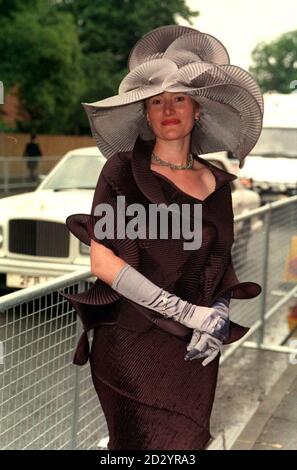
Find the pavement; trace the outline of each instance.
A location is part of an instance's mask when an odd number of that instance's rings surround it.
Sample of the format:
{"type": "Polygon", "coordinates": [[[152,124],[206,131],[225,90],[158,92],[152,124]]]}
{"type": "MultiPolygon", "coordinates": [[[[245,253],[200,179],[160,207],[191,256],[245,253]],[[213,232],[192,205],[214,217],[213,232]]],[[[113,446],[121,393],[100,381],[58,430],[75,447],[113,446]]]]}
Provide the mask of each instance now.
{"type": "MultiPolygon", "coordinates": [[[[286,352],[250,348],[246,347],[240,347],[220,366],[217,388],[210,426],[213,438],[206,450],[283,450],[292,449],[297,450],[297,364],[293,366],[290,356],[286,352]]],[[[280,345],[288,333],[287,312],[285,309],[275,314],[268,320],[266,329],[265,344],[280,345]]],[[[256,341],[256,337],[250,339],[256,341]]]]}
{"type": "Polygon", "coordinates": [[[263,401],[230,450],[297,450],[297,403],[296,399],[297,395],[297,365],[290,365],[281,376],[268,395],[263,401]]]}

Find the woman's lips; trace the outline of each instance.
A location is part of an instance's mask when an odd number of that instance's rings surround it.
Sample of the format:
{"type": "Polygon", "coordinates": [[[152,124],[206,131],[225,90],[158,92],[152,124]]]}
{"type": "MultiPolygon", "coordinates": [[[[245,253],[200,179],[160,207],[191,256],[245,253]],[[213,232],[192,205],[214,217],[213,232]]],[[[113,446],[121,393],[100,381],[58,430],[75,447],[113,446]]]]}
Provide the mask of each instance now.
{"type": "Polygon", "coordinates": [[[180,120],[176,119],[170,119],[162,121],[162,123],[160,124],[165,125],[172,125],[176,124],[175,125],[180,123],[180,120]]]}

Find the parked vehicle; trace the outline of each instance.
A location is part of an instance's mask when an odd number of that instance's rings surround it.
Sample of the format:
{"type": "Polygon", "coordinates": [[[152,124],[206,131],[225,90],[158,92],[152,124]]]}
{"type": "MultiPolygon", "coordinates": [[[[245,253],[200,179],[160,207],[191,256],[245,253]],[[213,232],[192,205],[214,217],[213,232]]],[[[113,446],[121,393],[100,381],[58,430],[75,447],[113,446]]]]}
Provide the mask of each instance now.
{"type": "MultiPolygon", "coordinates": [[[[89,247],[78,241],[68,230],[65,224],[67,216],[74,213],[90,213],[92,200],[98,177],[106,160],[100,153],[96,146],[78,149],[68,152],[42,182],[35,191],[0,199],[0,278],[2,286],[10,288],[20,288],[31,286],[66,273],[89,266],[89,247]]],[[[243,213],[260,205],[260,199],[257,193],[244,188],[237,179],[232,184],[232,193],[235,215],[243,213]]],[[[230,171],[228,159],[220,153],[203,156],[225,170],[230,171]]],[[[246,241],[252,227],[240,227],[246,241]]]]}
{"type": "MultiPolygon", "coordinates": [[[[246,187],[239,178],[231,182],[233,208],[234,216],[243,215],[260,206],[261,202],[261,199],[258,193],[246,187]]],[[[262,221],[257,217],[253,217],[238,223],[234,226],[235,248],[234,253],[240,257],[241,261],[244,261],[246,257],[248,248],[248,243],[253,232],[260,229],[262,226],[262,221]]],[[[238,164],[231,160],[226,156],[226,152],[218,152],[214,154],[209,154],[204,156],[207,160],[216,165],[220,168],[231,173],[237,174],[236,167],[238,170],[238,164]]]]}
{"type": "Polygon", "coordinates": [[[263,203],[272,201],[297,194],[297,94],[293,93],[284,95],[276,93],[268,93],[264,95],[264,110],[263,129],[259,141],[250,154],[246,158],[244,167],[238,172],[238,176],[247,181],[252,181],[252,186],[260,195],[263,203]]]}

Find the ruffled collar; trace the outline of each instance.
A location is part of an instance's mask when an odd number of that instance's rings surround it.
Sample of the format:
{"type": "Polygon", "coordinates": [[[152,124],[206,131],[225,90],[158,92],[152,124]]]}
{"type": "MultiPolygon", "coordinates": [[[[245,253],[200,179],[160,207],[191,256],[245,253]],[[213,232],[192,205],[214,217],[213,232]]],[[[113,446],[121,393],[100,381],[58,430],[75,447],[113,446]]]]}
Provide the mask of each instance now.
{"type": "Polygon", "coordinates": [[[238,177],[219,168],[200,156],[194,154],[194,158],[209,167],[216,179],[216,189],[208,196],[204,200],[200,200],[188,195],[174,185],[169,179],[162,175],[157,174],[150,169],[150,158],[154,143],[153,141],[145,142],[142,139],[138,138],[131,154],[131,167],[135,181],[140,191],[152,202],[157,204],[162,203],[169,204],[168,198],[163,190],[162,179],[166,180],[169,183],[182,195],[198,203],[206,204],[221,187],[234,180],[238,177]]]}

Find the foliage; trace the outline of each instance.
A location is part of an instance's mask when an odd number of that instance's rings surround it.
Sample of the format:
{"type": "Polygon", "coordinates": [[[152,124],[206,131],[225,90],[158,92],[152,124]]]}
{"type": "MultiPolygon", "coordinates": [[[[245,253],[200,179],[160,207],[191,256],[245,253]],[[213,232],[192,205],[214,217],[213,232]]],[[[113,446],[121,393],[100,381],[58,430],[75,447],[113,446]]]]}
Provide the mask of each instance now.
{"type": "Polygon", "coordinates": [[[25,8],[20,5],[25,2],[14,1],[16,8],[14,12],[11,7],[5,9],[0,21],[0,44],[1,66],[0,73],[4,86],[5,97],[8,93],[17,94],[23,115],[26,119],[17,122],[16,131],[34,131],[48,133],[73,132],[73,113],[85,82],[81,66],[82,56],[75,24],[71,14],[60,12],[47,2],[37,0],[28,2],[25,8]]]}
{"type": "Polygon", "coordinates": [[[250,71],[256,78],[263,92],[272,91],[276,91],[280,93],[288,93],[292,92],[292,88],[290,88],[290,83],[297,79],[297,30],[283,34],[276,40],[269,43],[262,42],[258,44],[252,53],[252,57],[255,65],[250,67],[250,71]]]}
{"type": "Polygon", "coordinates": [[[17,131],[33,131],[41,133],[90,133],[89,126],[81,102],[92,102],[117,93],[118,85],[127,71],[126,65],[130,49],[140,37],[153,28],[166,24],[176,24],[178,15],[189,22],[198,12],[191,11],[185,4],[184,0],[28,0],[0,0],[0,51],[1,59],[0,80],[4,82],[5,95],[16,90],[26,119],[17,123],[17,131]]]}
{"type": "MultiPolygon", "coordinates": [[[[129,53],[136,41],[149,31],[159,26],[177,23],[177,15],[190,22],[191,18],[199,13],[191,11],[185,4],[185,0],[95,0],[91,2],[87,0],[62,0],[58,2],[60,11],[71,13],[76,23],[83,55],[82,67],[87,81],[86,91],[81,100],[88,102],[97,101],[106,97],[116,94],[120,82],[127,72],[127,61],[129,53]]],[[[81,121],[81,132],[89,133],[89,126],[84,115],[81,121]]]]}

